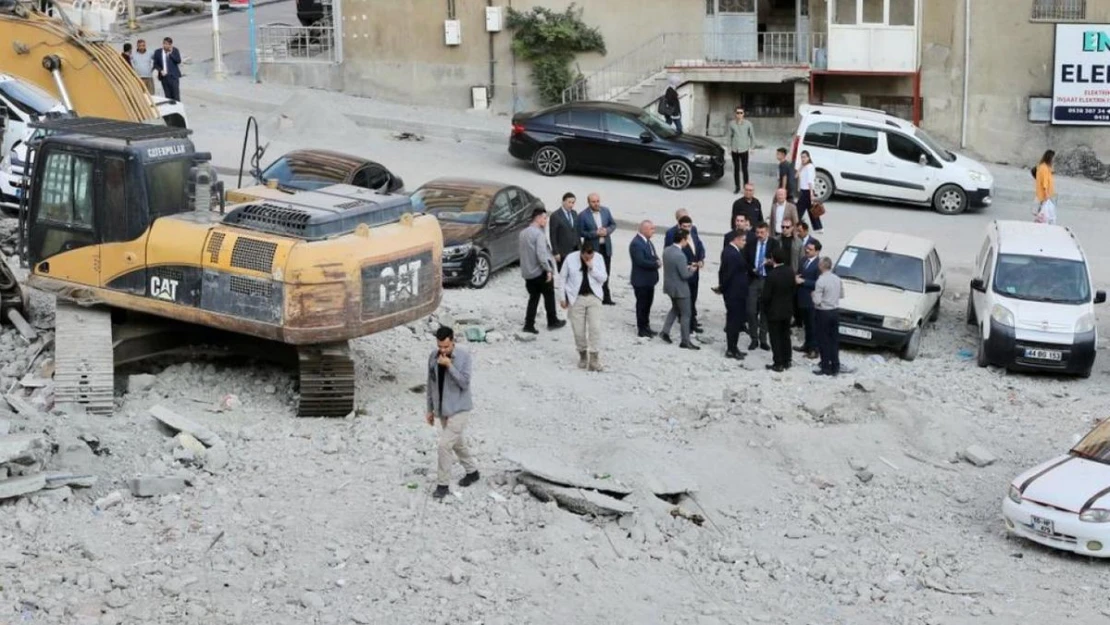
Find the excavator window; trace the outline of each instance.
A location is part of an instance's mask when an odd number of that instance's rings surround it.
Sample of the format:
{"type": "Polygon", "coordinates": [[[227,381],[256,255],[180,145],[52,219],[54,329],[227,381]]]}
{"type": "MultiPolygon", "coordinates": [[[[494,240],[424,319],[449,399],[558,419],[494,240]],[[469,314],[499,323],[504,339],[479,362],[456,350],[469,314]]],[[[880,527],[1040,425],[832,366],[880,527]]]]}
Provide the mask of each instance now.
{"type": "Polygon", "coordinates": [[[32,206],[34,219],[29,250],[34,263],[57,254],[97,243],[94,218],[95,176],[96,156],[61,150],[54,150],[46,153],[39,185],[37,192],[39,199],[37,210],[32,206]]]}
{"type": "Polygon", "coordinates": [[[146,165],[148,212],[152,221],[158,217],[189,211],[186,195],[188,187],[188,180],[191,163],[190,159],[179,159],[153,163],[146,165]]]}
{"type": "Polygon", "coordinates": [[[131,209],[128,203],[127,162],[121,157],[108,156],[102,159],[105,183],[101,188],[102,197],[101,204],[101,222],[104,228],[103,242],[120,242],[133,240],[139,236],[141,232],[133,232],[131,228],[132,219],[129,213],[131,209]]]}

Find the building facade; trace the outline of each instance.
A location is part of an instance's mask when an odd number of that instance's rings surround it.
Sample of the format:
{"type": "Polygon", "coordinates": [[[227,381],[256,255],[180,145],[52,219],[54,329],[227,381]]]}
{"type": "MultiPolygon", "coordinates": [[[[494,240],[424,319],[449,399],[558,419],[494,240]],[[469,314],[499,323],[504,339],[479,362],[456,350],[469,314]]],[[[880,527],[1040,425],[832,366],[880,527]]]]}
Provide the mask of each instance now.
{"type": "MultiPolygon", "coordinates": [[[[587,0],[577,0],[585,22],[603,34],[608,54],[580,54],[574,64],[584,78],[564,93],[564,100],[601,99],[651,108],[670,80],[679,82],[686,131],[721,137],[735,105],[745,106],[764,145],[785,144],[795,126],[799,107],[806,102],[831,102],[879,108],[917,123],[955,149],[964,148],[997,162],[1031,163],[1048,147],[1061,151],[1085,143],[1100,153],[1110,152],[1110,125],[1077,127],[1050,124],[1043,116],[1053,90],[1055,23],[1110,24],[1110,1],[1076,0],[587,0]]],[[[262,79],[299,83],[398,102],[487,109],[499,115],[541,106],[528,66],[513,55],[510,32],[502,23],[507,7],[526,12],[537,4],[560,12],[571,0],[324,0],[333,15],[298,34],[261,33],[262,79]]]]}

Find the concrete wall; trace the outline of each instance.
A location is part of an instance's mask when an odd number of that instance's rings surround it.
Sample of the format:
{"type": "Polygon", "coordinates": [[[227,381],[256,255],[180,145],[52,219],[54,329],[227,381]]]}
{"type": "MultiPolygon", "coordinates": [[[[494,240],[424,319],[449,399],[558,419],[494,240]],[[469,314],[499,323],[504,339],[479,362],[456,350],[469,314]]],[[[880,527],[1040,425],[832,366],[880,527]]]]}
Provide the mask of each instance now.
{"type": "MultiPolygon", "coordinates": [[[[486,0],[455,0],[456,17],[461,23],[461,46],[447,46],[444,42],[444,22],[447,18],[447,3],[441,0],[342,0],[344,60],[342,71],[345,92],[394,101],[462,108],[471,107],[470,87],[490,84],[490,35],[485,30],[486,0]]],[[[705,0],[673,0],[669,2],[643,2],[639,0],[578,0],[577,5],[584,9],[583,21],[602,30],[609,54],[582,54],[577,61],[580,71],[587,74],[607,64],[664,32],[699,32],[703,26],[705,0]]],[[[494,89],[492,108],[496,113],[534,108],[539,104],[527,64],[513,61],[510,45],[512,33],[506,29],[493,35],[494,89]],[[515,102],[512,83],[516,83],[515,102]]],[[[495,0],[494,4],[526,11],[538,4],[561,12],[572,0],[495,0]]]]}
{"type": "MultiPolygon", "coordinates": [[[[1029,21],[1032,3],[1012,0],[973,0],[968,139],[968,148],[992,161],[1026,164],[1033,162],[1047,149],[1064,150],[1083,144],[1091,146],[1104,159],[1110,156],[1110,127],[1064,127],[1028,121],[1028,97],[1033,96],[1051,96],[1053,76],[1054,24],[1029,21]]],[[[922,84],[925,128],[953,147],[960,146],[964,57],[964,0],[927,0],[924,13],[922,84]]],[[[1091,23],[1110,23],[1110,2],[1087,2],[1087,21],[1091,23]]]]}

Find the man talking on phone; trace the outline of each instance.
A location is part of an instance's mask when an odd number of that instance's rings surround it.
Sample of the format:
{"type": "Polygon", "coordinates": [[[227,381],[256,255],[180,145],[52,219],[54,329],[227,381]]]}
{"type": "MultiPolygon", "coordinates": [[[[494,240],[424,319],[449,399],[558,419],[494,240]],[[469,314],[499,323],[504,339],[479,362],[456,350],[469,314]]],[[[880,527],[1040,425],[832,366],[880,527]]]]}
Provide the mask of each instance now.
{"type": "Polygon", "coordinates": [[[428,365],[428,381],[426,386],[427,408],[426,422],[431,426],[439,425],[437,486],[433,494],[436,499],[441,499],[449,494],[450,475],[453,462],[452,454],[456,455],[467,473],[459,482],[459,486],[466,487],[477,482],[480,476],[475,462],[466,444],[464,432],[472,406],[470,387],[472,367],[471,355],[456,347],[453,329],[442,325],[436,332],[437,347],[430,355],[428,365]]]}

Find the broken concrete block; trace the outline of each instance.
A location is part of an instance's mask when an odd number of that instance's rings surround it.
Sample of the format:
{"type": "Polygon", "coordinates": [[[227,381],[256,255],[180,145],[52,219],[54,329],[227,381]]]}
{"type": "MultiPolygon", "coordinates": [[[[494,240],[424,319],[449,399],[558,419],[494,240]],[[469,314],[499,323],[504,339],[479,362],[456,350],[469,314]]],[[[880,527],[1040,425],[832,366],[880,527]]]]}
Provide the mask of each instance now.
{"type": "Polygon", "coordinates": [[[134,478],[128,482],[129,488],[135,497],[151,497],[182,492],[186,487],[186,482],[184,478],[180,477],[144,477],[142,478],[134,478]]]}
{"type": "Polygon", "coordinates": [[[0,481],[0,500],[24,495],[36,492],[45,488],[46,484],[44,475],[40,473],[19,477],[15,477],[0,481]]]}
{"type": "Polygon", "coordinates": [[[581,488],[570,488],[561,486],[529,474],[522,474],[517,477],[518,482],[525,485],[531,493],[542,501],[555,501],[561,506],[569,510],[580,514],[600,516],[615,516],[634,513],[634,508],[618,499],[603,494],[598,492],[581,488]]]}
{"type": "Polygon", "coordinates": [[[971,445],[962,452],[961,456],[964,460],[977,467],[985,467],[990,465],[997,461],[997,457],[985,448],[979,445],[971,445]]]}
{"type": "Polygon", "coordinates": [[[37,416],[41,415],[40,411],[27,401],[13,393],[7,393],[4,397],[13,410],[22,415],[27,416],[37,416]]]}
{"type": "Polygon", "coordinates": [[[208,472],[214,472],[223,469],[228,465],[230,458],[226,446],[222,445],[218,445],[208,449],[201,458],[202,465],[208,472]]]}
{"type": "Polygon", "coordinates": [[[519,465],[524,472],[556,484],[577,487],[621,495],[627,495],[633,493],[632,489],[612,479],[598,479],[591,476],[579,469],[568,466],[557,460],[540,452],[530,451],[515,451],[504,454],[505,458],[519,465]]]}
{"type": "Polygon", "coordinates": [[[41,435],[11,435],[0,438],[0,464],[10,462],[27,463],[34,462],[46,448],[41,435]]]}
{"type": "Polygon", "coordinates": [[[517,342],[533,342],[537,340],[537,336],[534,334],[526,332],[518,332],[514,335],[517,342]]]}
{"type": "Polygon", "coordinates": [[[150,407],[150,413],[152,417],[176,432],[184,432],[190,434],[204,444],[210,446],[221,444],[222,440],[216,434],[205,427],[160,405],[150,407]]]}
{"type": "Polygon", "coordinates": [[[186,432],[180,432],[175,437],[176,442],[184,449],[192,452],[196,455],[201,455],[205,453],[206,449],[204,445],[195,437],[193,435],[186,432]]]}
{"type": "Polygon", "coordinates": [[[680,495],[688,495],[697,492],[698,487],[695,481],[690,477],[672,469],[645,471],[643,475],[644,485],[655,495],[661,497],[672,497],[680,495]]]}
{"type": "Polygon", "coordinates": [[[149,374],[136,374],[128,376],[127,390],[128,394],[134,394],[148,391],[153,388],[157,380],[156,376],[149,374]]]}
{"type": "Polygon", "coordinates": [[[96,475],[78,475],[69,473],[57,472],[48,472],[44,474],[46,481],[46,489],[60,488],[64,486],[79,488],[89,488],[94,487],[98,479],[96,475]]]}
{"type": "Polygon", "coordinates": [[[118,491],[113,491],[113,492],[95,501],[94,504],[95,508],[102,511],[120,503],[123,499],[122,493],[118,491]]]}

